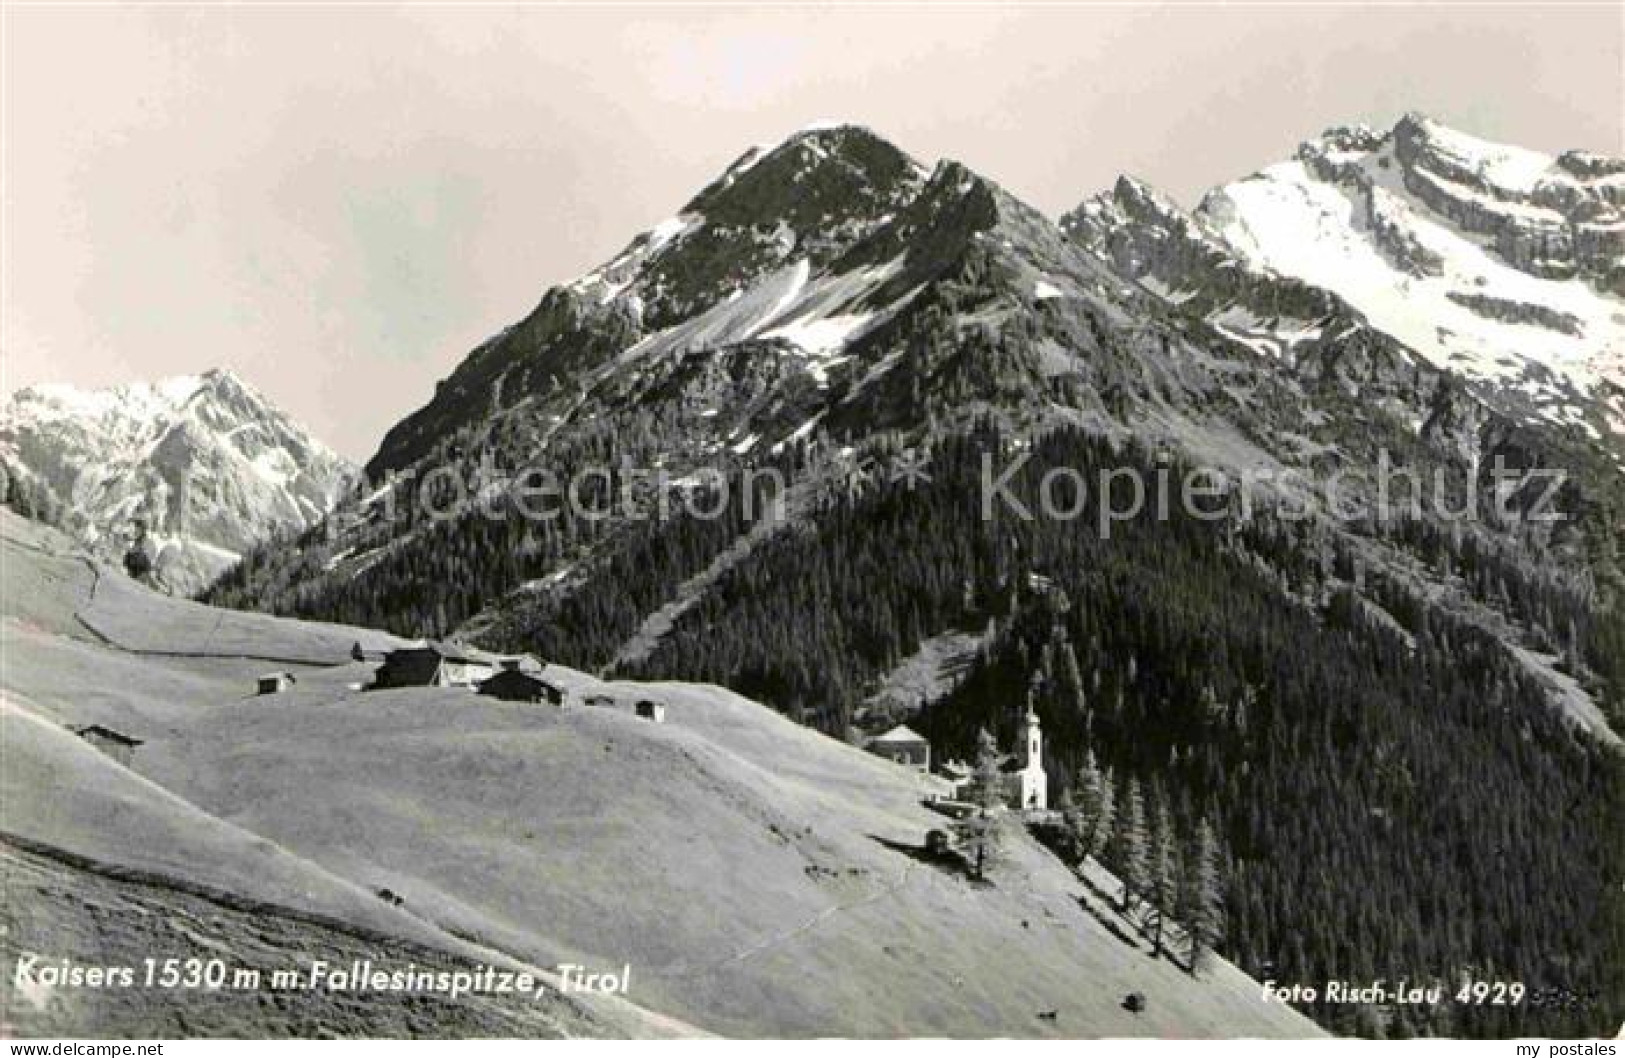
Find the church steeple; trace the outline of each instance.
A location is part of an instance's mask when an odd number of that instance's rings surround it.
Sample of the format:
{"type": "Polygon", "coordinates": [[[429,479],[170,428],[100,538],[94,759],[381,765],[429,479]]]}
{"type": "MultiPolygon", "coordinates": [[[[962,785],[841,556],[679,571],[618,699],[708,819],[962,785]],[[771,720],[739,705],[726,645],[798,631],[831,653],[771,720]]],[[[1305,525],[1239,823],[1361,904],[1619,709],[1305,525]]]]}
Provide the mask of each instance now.
{"type": "Polygon", "coordinates": [[[1029,767],[1042,767],[1042,738],[1039,718],[1029,698],[1025,729],[1026,733],[1023,764],[1029,767]]]}
{"type": "Polygon", "coordinates": [[[1025,721],[1025,739],[1021,747],[1021,768],[1015,775],[1014,780],[1019,796],[1014,805],[1017,809],[1043,811],[1047,809],[1047,777],[1043,767],[1041,727],[1033,695],[1028,695],[1025,721]]]}

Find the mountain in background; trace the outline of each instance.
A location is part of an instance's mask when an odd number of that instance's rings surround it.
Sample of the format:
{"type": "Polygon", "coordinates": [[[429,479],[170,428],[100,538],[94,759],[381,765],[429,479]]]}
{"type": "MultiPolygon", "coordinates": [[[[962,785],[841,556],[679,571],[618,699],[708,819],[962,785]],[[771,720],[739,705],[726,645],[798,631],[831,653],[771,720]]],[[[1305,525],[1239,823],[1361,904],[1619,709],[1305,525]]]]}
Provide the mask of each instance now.
{"type": "Polygon", "coordinates": [[[1619,428],[1620,260],[1613,227],[1620,163],[1575,153],[1541,164],[1410,117],[1388,134],[1329,132],[1298,160],[1216,193],[1192,214],[1130,180],[1056,223],[955,161],[924,167],[865,128],[823,125],[746,153],[676,213],[470,354],[368,462],[370,486],[293,544],[258,548],[210,590],[209,601],[429,635],[458,634],[604,674],[722,684],[839,738],[908,718],[941,756],[970,758],[982,727],[1009,745],[1031,704],[1043,720],[1053,803],[1092,757],[1111,773],[1121,805],[1139,801],[1180,836],[1213,822],[1227,850],[1228,955],[1250,973],[1285,980],[1388,977],[1450,981],[1494,967],[1539,988],[1593,995],[1588,1004],[1361,1013],[1327,1004],[1308,1011],[1337,1031],[1580,1035],[1618,1024],[1620,850],[1605,837],[1620,810],[1618,727],[1625,715],[1625,440],[1619,428]],[[1025,518],[1063,471],[1094,487],[1104,473],[1153,481],[1215,470],[1227,475],[1209,510],[1143,516],[1101,532],[1101,495],[1060,490],[1079,519],[1025,518]],[[539,480],[597,483],[533,518],[503,484],[539,480]],[[1396,465],[1436,491],[1416,510],[1383,511],[1384,473],[1396,465]],[[1557,470],[1563,486],[1498,488],[1499,467],[1557,470]],[[990,465],[1019,504],[980,508],[990,465]],[[678,513],[660,519],[647,472],[661,471],[678,513]]]}
{"type": "Polygon", "coordinates": [[[1062,225],[1085,245],[1169,303],[1199,310],[1217,330],[1270,356],[1287,356],[1319,334],[1342,306],[1438,367],[1479,383],[1489,402],[1511,415],[1578,425],[1594,436],[1625,432],[1625,161],[1574,151],[1555,157],[1478,140],[1413,113],[1382,134],[1363,127],[1333,129],[1300,147],[1295,158],[1210,192],[1191,214],[1129,177],[1066,216],[1062,225]]]}
{"type": "Polygon", "coordinates": [[[206,586],[256,545],[275,535],[290,535],[321,521],[355,470],[230,371],[216,369],[197,375],[91,391],[58,384],[19,389],[0,411],[0,469],[5,470],[7,505],[66,529],[104,559],[118,565],[134,541],[137,521],[143,524],[158,580],[176,594],[189,594],[206,586]]]}

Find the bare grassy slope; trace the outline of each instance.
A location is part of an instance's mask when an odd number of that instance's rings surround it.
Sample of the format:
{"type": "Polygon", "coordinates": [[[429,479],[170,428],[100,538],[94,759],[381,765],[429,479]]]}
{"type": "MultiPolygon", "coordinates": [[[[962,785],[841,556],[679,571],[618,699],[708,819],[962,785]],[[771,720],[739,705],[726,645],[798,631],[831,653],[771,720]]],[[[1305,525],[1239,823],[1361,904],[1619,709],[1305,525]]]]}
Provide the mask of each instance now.
{"type": "Polygon", "coordinates": [[[318,622],[292,621],[255,613],[219,609],[185,600],[160,597],[125,577],[113,573],[100,577],[93,600],[79,612],[84,624],[117,647],[135,651],[221,657],[244,657],[269,661],[324,665],[344,662],[356,642],[369,651],[384,650],[404,642],[397,637],[373,630],[318,622]],[[161,615],[151,611],[153,600],[162,600],[161,615]]]}
{"type": "MultiPolygon", "coordinates": [[[[43,613],[42,603],[13,601],[8,590],[4,611],[5,688],[60,723],[109,714],[149,738],[134,762],[139,773],[214,819],[181,826],[162,820],[110,834],[108,803],[84,801],[87,786],[119,801],[162,794],[41,721],[7,722],[6,753],[25,759],[20,788],[7,794],[8,821],[41,840],[96,845],[113,858],[157,857],[168,870],[210,864],[223,883],[248,887],[278,880],[263,864],[286,856],[366,891],[386,886],[405,898],[404,908],[369,907],[370,914],[399,914],[543,966],[570,960],[606,968],[632,964],[631,1001],[718,1032],[801,1035],[1313,1035],[1315,1027],[1288,1009],[1261,1003],[1258,986],[1225,964],[1200,981],[1117,936],[1112,923],[1082,905],[1079,883],[1031,840],[1017,836],[991,887],[975,887],[917,856],[926,829],[942,821],[918,803],[932,781],[817,734],[718,687],[600,684],[586,675],[558,672],[575,690],[665,701],[669,722],[652,725],[616,708],[518,706],[445,690],[350,691],[366,666],[306,670],[295,693],[249,698],[233,662],[177,657],[143,657],[72,639],[19,612],[43,613]],[[31,803],[29,789],[56,774],[61,804],[31,803]],[[253,838],[185,847],[217,830],[253,838]],[[1130,990],[1148,997],[1143,1015],[1121,1009],[1130,990]],[[268,861],[256,838],[280,850],[268,861]]],[[[189,607],[170,624],[171,602],[127,585],[99,597],[128,622],[134,609],[172,651],[203,627],[189,607]]],[[[9,569],[34,551],[6,552],[9,569]]]]}
{"type": "Polygon", "coordinates": [[[192,890],[124,878],[0,843],[0,872],[7,897],[0,909],[0,953],[10,970],[18,959],[40,953],[86,965],[144,966],[144,959],[201,956],[229,962],[234,986],[219,990],[150,990],[140,978],[132,988],[66,989],[39,985],[37,977],[19,981],[12,972],[0,977],[0,1007],[12,1032],[18,1036],[122,1038],[434,1036],[561,1037],[603,1032],[564,1001],[503,996],[358,995],[322,990],[268,987],[274,973],[294,969],[305,973],[314,959],[342,967],[359,958],[396,970],[410,966],[438,971],[470,968],[474,964],[438,949],[362,933],[272,911],[227,905],[192,890]],[[259,987],[234,987],[239,971],[259,973],[259,987]]]}
{"type": "Polygon", "coordinates": [[[80,546],[58,531],[0,507],[0,567],[6,571],[7,615],[33,627],[99,642],[130,651],[258,660],[262,669],[268,662],[325,665],[345,662],[356,642],[371,652],[400,644],[400,638],[373,629],[319,622],[289,620],[256,613],[220,609],[157,594],[106,565],[88,558],[80,546]]]}
{"type": "Polygon", "coordinates": [[[535,961],[634,967],[635,999],[726,1033],[1022,1035],[1302,1035],[1313,1028],[1284,1008],[1260,1004],[1257,986],[1226,966],[1202,982],[1126,943],[1079,905],[1079,883],[1032,841],[1017,835],[992,888],[977,888],[910,855],[940,818],[918,805],[927,781],[715,688],[614,685],[614,690],[665,701],[669,723],[656,726],[608,708],[551,709],[488,702],[457,692],[414,690],[357,694],[337,704],[283,702],[212,710],[176,749],[177,770],[168,780],[221,813],[370,885],[387,885],[423,914],[535,961]],[[1148,996],[1148,1012],[1134,1016],[1119,1005],[1131,990],[1148,996]]]}
{"type": "MultiPolygon", "coordinates": [[[[509,956],[482,948],[253,833],[208,814],[114,761],[20,702],[0,698],[0,877],[5,893],[5,948],[117,965],[138,965],[144,958],[219,958],[232,968],[305,969],[312,959],[360,958],[451,967],[522,965],[509,956]]],[[[140,1035],[389,1034],[414,1023],[426,1031],[480,1035],[687,1035],[687,1026],[613,1000],[550,998],[542,1002],[492,998],[459,1008],[429,999],[404,1003],[385,996],[371,1009],[362,999],[331,1001],[315,994],[291,994],[271,1003],[264,995],[244,996],[236,1006],[193,995],[150,994],[146,997],[10,989],[0,992],[0,1011],[23,1031],[49,1035],[140,1035]]]]}

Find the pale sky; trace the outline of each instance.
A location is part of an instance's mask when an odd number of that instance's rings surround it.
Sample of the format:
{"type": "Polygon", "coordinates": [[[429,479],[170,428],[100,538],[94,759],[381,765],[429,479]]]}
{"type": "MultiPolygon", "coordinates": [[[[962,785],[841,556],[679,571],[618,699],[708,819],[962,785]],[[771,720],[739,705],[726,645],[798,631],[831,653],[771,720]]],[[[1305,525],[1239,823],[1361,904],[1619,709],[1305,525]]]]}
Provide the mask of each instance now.
{"type": "Polygon", "coordinates": [[[1625,4],[1581,7],[1270,6],[1006,8],[549,8],[543,7],[5,8],[4,21],[3,237],[0,241],[0,386],[6,391],[45,380],[96,386],[229,366],[357,462],[481,340],[527,313],[546,290],[614,255],[634,234],[668,216],[745,148],[828,118],[864,123],[925,162],[956,157],[1054,216],[1131,171],[1191,205],[1205,189],[1289,156],[1296,143],[1335,123],[1389,124],[1413,108],[1474,134],[1554,152],[1573,147],[1625,155],[1625,4]]]}

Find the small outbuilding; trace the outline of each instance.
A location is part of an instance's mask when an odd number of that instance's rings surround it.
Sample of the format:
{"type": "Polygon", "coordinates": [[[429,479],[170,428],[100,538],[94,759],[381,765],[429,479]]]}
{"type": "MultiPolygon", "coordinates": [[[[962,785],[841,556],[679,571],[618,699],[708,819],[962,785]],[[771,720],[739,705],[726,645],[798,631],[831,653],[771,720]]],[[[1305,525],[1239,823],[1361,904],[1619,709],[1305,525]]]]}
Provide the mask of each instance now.
{"type": "Polygon", "coordinates": [[[872,753],[923,772],[930,772],[930,744],[928,740],[905,725],[899,725],[869,740],[866,747],[872,753]]]}
{"type": "Polygon", "coordinates": [[[297,682],[296,677],[290,672],[283,671],[264,674],[257,678],[257,694],[264,695],[280,693],[289,689],[297,682]]]}
{"type": "Polygon", "coordinates": [[[565,697],[563,690],[535,673],[524,671],[516,666],[506,667],[478,685],[478,694],[509,701],[562,705],[565,697]]]}
{"type": "Polygon", "coordinates": [[[75,733],[123,766],[130,766],[136,748],[143,744],[143,740],[135,738],[98,724],[93,724],[73,729],[75,733]]]}
{"type": "Polygon", "coordinates": [[[640,718],[650,720],[656,723],[664,723],[666,710],[664,704],[649,700],[641,700],[636,703],[635,710],[635,715],[640,718]]]}
{"type": "Polygon", "coordinates": [[[968,783],[973,779],[974,770],[970,765],[959,759],[952,759],[938,763],[937,772],[956,788],[968,783]]]}

